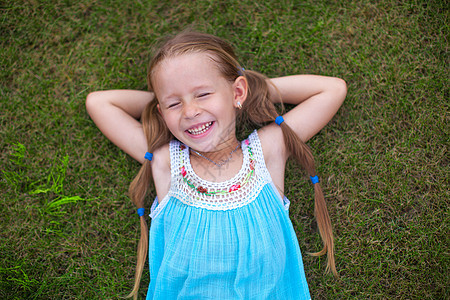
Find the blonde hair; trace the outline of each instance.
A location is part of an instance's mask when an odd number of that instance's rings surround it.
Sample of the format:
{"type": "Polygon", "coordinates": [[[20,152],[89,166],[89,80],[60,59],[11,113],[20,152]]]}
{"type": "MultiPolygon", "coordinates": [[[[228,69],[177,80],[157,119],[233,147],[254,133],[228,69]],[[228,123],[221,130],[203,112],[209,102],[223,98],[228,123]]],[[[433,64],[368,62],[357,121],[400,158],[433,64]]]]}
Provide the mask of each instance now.
{"type": "MultiPolygon", "coordinates": [[[[278,115],[275,105],[269,100],[269,88],[267,82],[267,77],[257,72],[248,70],[244,71],[238,62],[233,49],[230,44],[215,36],[199,32],[186,31],[166,40],[154,55],[149,66],[147,79],[149,90],[153,91],[153,82],[156,67],[165,59],[191,53],[207,53],[216,64],[222,75],[230,82],[234,82],[237,77],[243,76],[247,79],[249,88],[247,98],[237,116],[242,121],[260,126],[269,122],[273,122],[278,115]]],[[[310,255],[319,256],[327,253],[327,261],[326,272],[331,272],[337,276],[334,258],[334,246],[332,228],[323,194],[320,186],[318,182],[314,185],[315,195],[315,214],[319,230],[324,246],[322,250],[310,255]]],[[[142,113],[142,122],[144,131],[148,144],[148,151],[152,152],[156,149],[168,143],[173,138],[157,108],[157,99],[149,103],[142,113]]],[[[313,156],[309,148],[285,122],[280,125],[286,146],[292,157],[305,168],[309,176],[316,176],[314,160],[313,156]]],[[[130,185],[129,192],[132,202],[138,207],[144,207],[144,201],[152,176],[150,162],[146,160],[143,164],[138,174],[130,185]]],[[[136,299],[148,248],[148,231],[144,215],[140,218],[141,230],[141,236],[138,247],[138,255],[134,288],[128,296],[136,299]]]]}

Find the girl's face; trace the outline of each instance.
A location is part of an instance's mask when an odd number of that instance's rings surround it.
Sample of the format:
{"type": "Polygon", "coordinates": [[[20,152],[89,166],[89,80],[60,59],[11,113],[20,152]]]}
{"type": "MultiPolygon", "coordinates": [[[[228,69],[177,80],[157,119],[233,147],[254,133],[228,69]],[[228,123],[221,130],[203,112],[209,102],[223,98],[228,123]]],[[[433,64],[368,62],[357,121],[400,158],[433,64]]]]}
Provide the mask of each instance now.
{"type": "Polygon", "coordinates": [[[235,124],[237,101],[244,102],[247,91],[247,83],[244,77],[239,77],[233,82],[226,80],[219,70],[216,63],[212,61],[211,56],[205,53],[190,53],[166,59],[157,65],[153,77],[153,83],[154,91],[159,101],[158,108],[172,134],[183,143],[198,151],[207,152],[218,151],[224,148],[236,139],[235,132],[235,124]]]}

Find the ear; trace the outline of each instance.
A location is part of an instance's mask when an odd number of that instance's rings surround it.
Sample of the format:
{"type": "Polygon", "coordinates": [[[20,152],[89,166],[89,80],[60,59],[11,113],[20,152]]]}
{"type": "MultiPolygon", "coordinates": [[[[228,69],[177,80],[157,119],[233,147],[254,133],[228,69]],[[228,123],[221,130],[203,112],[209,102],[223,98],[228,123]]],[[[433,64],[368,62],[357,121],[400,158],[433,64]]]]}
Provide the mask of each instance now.
{"type": "Polygon", "coordinates": [[[234,81],[233,86],[234,96],[233,103],[236,108],[239,106],[238,103],[243,104],[247,97],[248,91],[248,84],[247,80],[244,76],[240,76],[234,81]]]}
{"type": "Polygon", "coordinates": [[[161,111],[160,106],[161,105],[157,104],[157,108],[159,113],[162,115],[161,111]]]}

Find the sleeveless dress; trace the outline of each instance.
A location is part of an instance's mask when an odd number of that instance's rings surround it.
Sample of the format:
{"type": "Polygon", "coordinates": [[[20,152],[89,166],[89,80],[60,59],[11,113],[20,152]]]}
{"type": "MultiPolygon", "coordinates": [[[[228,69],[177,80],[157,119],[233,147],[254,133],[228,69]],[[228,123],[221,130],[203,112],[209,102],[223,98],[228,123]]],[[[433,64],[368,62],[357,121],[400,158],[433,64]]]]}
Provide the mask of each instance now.
{"type": "Polygon", "coordinates": [[[288,214],[289,200],[281,197],[272,180],[266,167],[258,135],[255,130],[247,139],[241,142],[243,154],[243,167],[233,178],[223,182],[209,182],[198,177],[191,167],[188,147],[175,140],[170,142],[171,176],[171,185],[167,196],[159,203],[156,198],[152,206],[150,217],[152,218],[149,239],[149,247],[150,281],[147,299],[180,299],[187,300],[212,299],[216,300],[241,299],[249,300],[274,299],[290,300],[310,299],[298,241],[288,214]]]}

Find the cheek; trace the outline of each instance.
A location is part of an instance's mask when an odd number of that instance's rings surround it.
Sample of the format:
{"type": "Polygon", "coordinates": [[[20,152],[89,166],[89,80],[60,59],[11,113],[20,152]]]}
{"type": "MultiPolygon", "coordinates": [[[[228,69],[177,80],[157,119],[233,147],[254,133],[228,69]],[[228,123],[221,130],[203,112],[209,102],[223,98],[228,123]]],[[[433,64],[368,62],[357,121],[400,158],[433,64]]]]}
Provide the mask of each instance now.
{"type": "Polygon", "coordinates": [[[162,118],[164,121],[167,127],[170,129],[177,125],[178,124],[177,119],[177,117],[172,113],[165,111],[167,112],[163,112],[162,110],[161,114],[162,118]]]}
{"type": "Polygon", "coordinates": [[[232,104],[227,103],[227,104],[222,106],[221,108],[221,112],[222,114],[226,114],[228,117],[235,118],[236,116],[236,107],[231,103],[232,104]]]}

